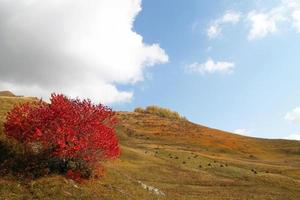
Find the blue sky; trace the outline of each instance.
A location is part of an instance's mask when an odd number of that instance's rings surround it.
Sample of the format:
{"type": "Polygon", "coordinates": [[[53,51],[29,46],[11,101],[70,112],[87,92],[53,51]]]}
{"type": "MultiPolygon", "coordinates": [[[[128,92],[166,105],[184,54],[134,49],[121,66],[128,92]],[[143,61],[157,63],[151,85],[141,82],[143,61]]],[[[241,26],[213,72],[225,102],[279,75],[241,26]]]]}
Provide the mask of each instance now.
{"type": "MultiPolygon", "coordinates": [[[[137,106],[158,105],[176,110],[192,121],[212,127],[230,131],[242,132],[247,135],[270,138],[285,138],[292,134],[300,133],[300,126],[285,119],[286,114],[300,105],[300,81],[299,77],[300,71],[300,32],[288,19],[276,22],[276,31],[271,31],[263,36],[257,34],[254,39],[249,39],[249,34],[253,25],[247,18],[250,12],[263,13],[267,15],[278,7],[287,6],[281,1],[229,1],[213,0],[200,1],[196,0],[180,1],[143,0],[142,5],[143,9],[136,19],[134,29],[143,36],[146,43],[158,43],[167,53],[169,57],[168,63],[150,68],[145,72],[149,77],[144,81],[131,87],[135,92],[133,100],[129,103],[116,106],[117,109],[130,110],[137,106]],[[224,61],[234,63],[233,73],[204,73],[186,70],[187,66],[193,63],[204,63],[210,58],[217,62],[224,61]],[[209,38],[207,31],[214,22],[222,17],[227,13],[239,13],[240,19],[235,24],[219,22],[223,32],[215,38],[209,38]]],[[[280,11],[285,18],[285,11],[280,11]]]]}
{"type": "Polygon", "coordinates": [[[96,103],[100,102],[111,106],[117,110],[132,110],[136,107],[144,107],[150,105],[157,105],[175,110],[194,122],[216,128],[256,137],[300,139],[300,65],[300,0],[121,0],[32,0],[28,1],[0,1],[0,90],[9,90],[20,95],[40,97],[47,100],[52,92],[62,93],[70,97],[88,98],[96,103]]]}

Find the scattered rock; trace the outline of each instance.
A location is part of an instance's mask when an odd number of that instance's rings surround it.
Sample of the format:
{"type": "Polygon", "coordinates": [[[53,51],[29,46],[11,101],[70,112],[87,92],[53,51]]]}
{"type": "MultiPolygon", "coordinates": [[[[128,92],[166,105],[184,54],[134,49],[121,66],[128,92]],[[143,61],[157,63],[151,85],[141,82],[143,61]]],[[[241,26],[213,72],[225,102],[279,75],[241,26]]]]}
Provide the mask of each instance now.
{"type": "Polygon", "coordinates": [[[69,192],[63,190],[63,193],[69,196],[71,196],[73,195],[69,192]]]}
{"type": "Polygon", "coordinates": [[[142,186],[142,188],[157,195],[164,196],[165,196],[165,193],[160,190],[159,189],[152,186],[149,186],[144,183],[140,181],[137,182],[142,186]]]}

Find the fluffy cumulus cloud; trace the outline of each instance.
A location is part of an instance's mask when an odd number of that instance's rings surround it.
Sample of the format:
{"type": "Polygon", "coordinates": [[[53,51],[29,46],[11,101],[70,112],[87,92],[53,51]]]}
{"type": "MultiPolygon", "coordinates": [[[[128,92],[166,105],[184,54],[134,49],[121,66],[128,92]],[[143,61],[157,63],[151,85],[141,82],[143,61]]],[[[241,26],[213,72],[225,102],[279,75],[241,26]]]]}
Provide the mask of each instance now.
{"type": "Polygon", "coordinates": [[[95,102],[109,103],[130,101],[133,95],[133,91],[121,91],[117,89],[116,84],[133,84],[143,79],[143,72],[145,68],[160,63],[168,62],[168,57],[158,44],[144,44],[142,36],[133,30],[133,23],[136,17],[141,10],[141,0],[92,0],[88,1],[82,0],[28,0],[24,1],[14,0],[0,0],[0,90],[9,89],[19,94],[39,96],[47,99],[51,92],[62,92],[73,97],[91,98],[95,102]]]}
{"type": "Polygon", "coordinates": [[[278,13],[278,15],[275,13],[261,13],[254,11],[252,12],[250,12],[248,16],[248,19],[251,23],[251,28],[248,37],[249,40],[251,40],[265,37],[268,34],[275,33],[277,30],[277,23],[285,19],[278,13]]]}
{"type": "Polygon", "coordinates": [[[289,121],[293,123],[300,123],[300,107],[298,107],[293,110],[289,112],[285,115],[285,120],[289,121]]]}
{"type": "Polygon", "coordinates": [[[215,38],[220,35],[221,35],[222,31],[222,27],[227,24],[235,24],[239,22],[241,17],[240,13],[233,11],[227,11],[223,16],[213,21],[210,25],[207,30],[207,36],[211,39],[215,38]]]}
{"type": "Polygon", "coordinates": [[[202,74],[211,74],[216,73],[229,74],[233,73],[235,65],[234,63],[225,61],[214,61],[213,59],[209,58],[206,62],[202,63],[198,63],[196,62],[192,64],[186,66],[186,71],[191,72],[198,72],[202,74]]]}

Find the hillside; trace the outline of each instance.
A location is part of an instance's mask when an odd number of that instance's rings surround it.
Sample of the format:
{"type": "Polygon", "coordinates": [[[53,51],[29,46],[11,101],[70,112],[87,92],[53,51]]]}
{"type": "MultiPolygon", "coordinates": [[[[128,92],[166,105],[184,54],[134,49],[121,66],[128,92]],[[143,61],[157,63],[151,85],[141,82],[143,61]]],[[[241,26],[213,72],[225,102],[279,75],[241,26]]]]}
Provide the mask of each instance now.
{"type": "MultiPolygon", "coordinates": [[[[122,151],[121,157],[117,160],[103,163],[107,169],[107,175],[101,179],[88,181],[83,184],[78,184],[61,176],[55,174],[33,180],[23,180],[9,174],[2,174],[0,178],[0,199],[119,199],[145,199],[196,200],[205,199],[209,200],[220,199],[279,199],[286,200],[299,199],[300,195],[300,142],[284,140],[271,140],[245,137],[195,124],[183,118],[171,118],[155,114],[139,112],[118,112],[119,125],[117,129],[122,151]]],[[[6,140],[3,136],[2,124],[5,119],[5,115],[12,107],[16,103],[34,100],[32,98],[14,97],[8,97],[0,96],[0,103],[0,149],[6,140]]]]}
{"type": "Polygon", "coordinates": [[[13,97],[17,96],[16,95],[9,91],[0,91],[0,96],[13,97]]]}

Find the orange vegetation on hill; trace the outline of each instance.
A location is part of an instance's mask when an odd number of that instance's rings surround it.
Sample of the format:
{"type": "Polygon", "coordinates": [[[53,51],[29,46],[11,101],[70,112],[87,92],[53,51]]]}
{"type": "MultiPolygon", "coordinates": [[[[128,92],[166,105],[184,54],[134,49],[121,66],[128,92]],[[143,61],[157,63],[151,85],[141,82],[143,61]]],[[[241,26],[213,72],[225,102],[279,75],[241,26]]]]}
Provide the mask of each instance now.
{"type": "Polygon", "coordinates": [[[273,140],[254,138],[239,135],[207,127],[190,122],[187,120],[169,118],[145,113],[135,112],[120,112],[118,113],[122,126],[132,132],[141,132],[146,135],[155,135],[166,138],[175,143],[184,141],[198,148],[208,148],[218,153],[225,153],[242,154],[250,156],[256,155],[256,157],[276,157],[281,158],[287,151],[300,154],[300,142],[293,142],[286,140],[273,140]]]}

